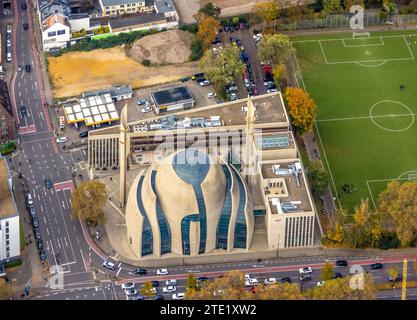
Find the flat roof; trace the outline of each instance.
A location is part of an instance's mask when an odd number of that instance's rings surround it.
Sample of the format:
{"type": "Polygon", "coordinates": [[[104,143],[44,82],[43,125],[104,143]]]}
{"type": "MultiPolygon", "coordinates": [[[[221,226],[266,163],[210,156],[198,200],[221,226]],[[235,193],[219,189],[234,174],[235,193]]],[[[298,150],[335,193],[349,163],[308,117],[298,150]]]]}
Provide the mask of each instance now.
{"type": "MultiPolygon", "coordinates": [[[[307,186],[305,184],[304,173],[301,169],[298,179],[300,185],[298,187],[297,179],[295,175],[288,172],[288,174],[280,173],[289,170],[296,162],[301,163],[301,159],[295,159],[291,160],[284,160],[270,161],[261,164],[262,177],[265,179],[281,178],[285,180],[285,185],[289,195],[284,196],[277,191],[279,190],[269,189],[268,198],[274,198],[274,193],[276,193],[276,197],[280,199],[281,204],[283,203],[296,202],[300,201],[302,203],[298,205],[298,210],[286,212],[284,213],[292,213],[313,211],[308,194],[307,186]],[[279,165],[279,170],[283,171],[277,171],[278,167],[275,167],[275,173],[273,167],[279,165]]],[[[278,213],[276,206],[272,204],[270,199],[269,203],[272,213],[278,213]]]]}
{"type": "Polygon", "coordinates": [[[9,181],[9,171],[6,162],[5,158],[0,158],[0,219],[5,218],[12,217],[17,215],[17,213],[13,197],[10,190],[9,181]]]}
{"type": "Polygon", "coordinates": [[[150,93],[152,99],[155,103],[158,108],[165,105],[171,105],[189,101],[193,101],[194,99],[190,91],[187,87],[175,87],[177,88],[172,88],[164,90],[156,91],[150,93]]]}
{"type": "Polygon", "coordinates": [[[154,13],[156,14],[150,13],[152,14],[146,14],[138,15],[131,17],[124,17],[112,19],[109,20],[109,23],[112,29],[116,29],[126,27],[140,25],[156,21],[166,20],[164,13],[154,13]]]}
{"type": "Polygon", "coordinates": [[[259,134],[255,134],[254,139],[257,149],[266,150],[292,149],[296,146],[292,135],[290,131],[286,132],[264,133],[259,134]]]}

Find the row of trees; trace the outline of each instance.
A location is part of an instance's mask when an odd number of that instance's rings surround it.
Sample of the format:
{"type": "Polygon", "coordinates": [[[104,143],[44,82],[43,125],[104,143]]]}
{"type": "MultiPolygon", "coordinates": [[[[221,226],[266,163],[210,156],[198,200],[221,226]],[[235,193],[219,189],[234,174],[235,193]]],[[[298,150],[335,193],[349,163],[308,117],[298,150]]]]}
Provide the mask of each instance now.
{"type": "Polygon", "coordinates": [[[12,296],[13,292],[14,291],[12,286],[8,284],[4,278],[0,278],[0,300],[4,300],[8,299],[12,296]]]}
{"type": "Polygon", "coordinates": [[[386,249],[401,246],[405,247],[417,245],[417,182],[409,182],[401,183],[397,181],[393,181],[388,184],[386,189],[379,194],[376,210],[371,210],[369,205],[368,200],[362,200],[360,204],[354,208],[353,218],[353,222],[347,220],[346,210],[340,210],[337,221],[331,230],[327,232],[325,243],[334,246],[344,246],[356,248],[373,247],[386,249]]]}
{"type": "MultiPolygon", "coordinates": [[[[201,283],[198,283],[194,275],[190,274],[186,282],[186,286],[185,299],[190,300],[289,300],[363,300],[376,299],[376,295],[377,291],[373,282],[372,275],[368,274],[365,275],[363,290],[356,290],[351,288],[350,283],[350,277],[346,277],[341,279],[331,279],[331,276],[326,278],[324,285],[306,290],[302,293],[299,284],[285,283],[278,283],[267,286],[261,284],[249,290],[245,288],[245,278],[243,273],[239,271],[230,271],[223,276],[215,278],[214,280],[201,283]]],[[[152,286],[148,281],[141,290],[143,295],[148,297],[152,296],[151,290],[152,286]]]]}

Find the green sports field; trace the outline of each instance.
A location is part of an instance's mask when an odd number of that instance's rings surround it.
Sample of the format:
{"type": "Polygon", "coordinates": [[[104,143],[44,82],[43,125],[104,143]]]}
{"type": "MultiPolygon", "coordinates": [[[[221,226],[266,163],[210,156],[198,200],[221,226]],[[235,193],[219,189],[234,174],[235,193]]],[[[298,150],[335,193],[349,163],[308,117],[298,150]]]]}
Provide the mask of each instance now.
{"type": "Polygon", "coordinates": [[[328,167],[332,177],[332,186],[337,192],[338,200],[342,206],[350,209],[359,202],[361,198],[368,198],[372,206],[376,201],[379,193],[391,179],[417,181],[417,31],[405,30],[401,32],[373,32],[354,38],[352,33],[337,34],[291,38],[297,51],[298,62],[302,75],[301,83],[317,102],[318,110],[316,125],[316,135],[324,164],[328,167]],[[352,193],[343,192],[343,184],[353,185],[357,190],[352,193]],[[405,90],[400,90],[401,83],[405,86],[405,90]]]}

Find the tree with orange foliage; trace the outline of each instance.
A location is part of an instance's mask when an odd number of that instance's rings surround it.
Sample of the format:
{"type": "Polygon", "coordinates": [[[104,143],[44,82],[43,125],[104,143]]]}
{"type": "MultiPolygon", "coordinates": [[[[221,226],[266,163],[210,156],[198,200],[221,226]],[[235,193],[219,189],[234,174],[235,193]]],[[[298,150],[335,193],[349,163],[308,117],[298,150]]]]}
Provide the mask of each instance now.
{"type": "Polygon", "coordinates": [[[214,17],[208,16],[203,18],[199,24],[197,35],[201,40],[202,40],[204,49],[208,49],[209,48],[216,37],[221,25],[220,24],[214,17]]]}
{"type": "Polygon", "coordinates": [[[292,119],[292,123],[295,128],[300,135],[303,135],[304,133],[312,131],[316,114],[316,104],[312,98],[304,90],[300,88],[296,88],[288,87],[285,92],[289,113],[292,119]]]}

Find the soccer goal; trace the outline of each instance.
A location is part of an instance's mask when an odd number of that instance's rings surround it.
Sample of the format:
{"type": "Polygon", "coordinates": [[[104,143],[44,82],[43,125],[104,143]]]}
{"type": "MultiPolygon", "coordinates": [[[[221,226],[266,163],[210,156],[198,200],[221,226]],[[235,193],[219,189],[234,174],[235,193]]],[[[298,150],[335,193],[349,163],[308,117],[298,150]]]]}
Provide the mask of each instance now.
{"type": "Polygon", "coordinates": [[[353,38],[370,38],[370,33],[368,32],[353,32],[353,38]]]}

